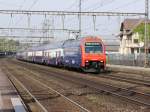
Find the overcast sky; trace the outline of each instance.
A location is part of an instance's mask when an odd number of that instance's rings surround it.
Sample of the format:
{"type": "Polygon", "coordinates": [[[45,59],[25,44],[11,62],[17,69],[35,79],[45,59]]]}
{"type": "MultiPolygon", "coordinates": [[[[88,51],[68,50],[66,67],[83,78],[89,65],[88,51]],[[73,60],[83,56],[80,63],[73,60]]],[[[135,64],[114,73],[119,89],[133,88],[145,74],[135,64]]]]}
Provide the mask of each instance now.
{"type": "MultiPolygon", "coordinates": [[[[63,10],[68,11],[78,11],[78,8],[79,0],[0,0],[0,10],[28,10],[40,10],[59,11],[63,10]]],[[[82,11],[106,11],[127,12],[144,12],[145,8],[144,4],[145,0],[82,0],[82,11]]],[[[93,17],[82,17],[82,30],[83,34],[88,35],[100,35],[104,38],[116,38],[111,35],[119,33],[120,23],[126,18],[134,18],[132,17],[110,17],[104,16],[106,17],[99,16],[101,17],[96,17],[96,24],[95,22],[96,27],[96,31],[94,30],[93,17]]],[[[0,14],[0,27],[27,27],[28,25],[28,18],[26,15],[22,16],[14,15],[11,18],[11,15],[6,15],[0,14]]],[[[65,20],[65,28],[70,29],[78,30],[78,17],[72,16],[66,16],[64,22],[65,20]]],[[[45,19],[46,18],[43,16],[32,16],[30,17],[31,21],[30,26],[38,28],[42,27],[42,24],[45,19]]],[[[62,28],[62,18],[59,16],[48,16],[46,19],[49,19],[51,22],[53,17],[54,21],[54,26],[52,27],[58,28],[62,28]]],[[[140,15],[139,17],[136,18],[140,18],[140,15]]]]}

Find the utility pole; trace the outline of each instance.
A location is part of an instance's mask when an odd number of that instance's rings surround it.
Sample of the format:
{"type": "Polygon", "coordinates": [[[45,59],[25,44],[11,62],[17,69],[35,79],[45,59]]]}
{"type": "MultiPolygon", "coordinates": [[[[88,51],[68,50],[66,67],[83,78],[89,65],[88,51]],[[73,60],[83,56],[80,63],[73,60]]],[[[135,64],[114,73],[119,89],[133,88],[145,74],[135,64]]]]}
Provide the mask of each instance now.
{"type": "Polygon", "coordinates": [[[145,52],[145,65],[143,66],[148,67],[149,63],[148,56],[148,45],[149,39],[149,35],[148,31],[149,33],[148,27],[149,13],[149,0],[145,0],[145,34],[144,38],[145,52]]]}
{"type": "Polygon", "coordinates": [[[83,1],[79,0],[79,38],[81,38],[82,30],[82,28],[81,23],[82,25],[81,20],[82,22],[81,13],[82,8],[81,10],[82,4],[81,2],[83,1]]]}

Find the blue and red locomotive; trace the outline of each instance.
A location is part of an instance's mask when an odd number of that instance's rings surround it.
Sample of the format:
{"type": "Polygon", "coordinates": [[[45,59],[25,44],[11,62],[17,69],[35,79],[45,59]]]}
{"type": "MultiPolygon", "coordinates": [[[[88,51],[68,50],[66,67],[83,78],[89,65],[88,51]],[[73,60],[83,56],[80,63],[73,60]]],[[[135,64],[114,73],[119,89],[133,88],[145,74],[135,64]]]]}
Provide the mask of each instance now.
{"type": "Polygon", "coordinates": [[[81,69],[86,72],[100,72],[101,68],[102,69],[104,70],[106,66],[106,60],[105,47],[102,41],[99,37],[95,37],[89,36],[91,37],[80,38],[82,39],[76,40],[72,39],[61,42],[45,45],[38,47],[34,47],[22,52],[18,52],[17,54],[17,58],[21,60],[23,60],[31,62],[44,64],[58,66],[62,66],[66,67],[73,68],[81,69]]]}

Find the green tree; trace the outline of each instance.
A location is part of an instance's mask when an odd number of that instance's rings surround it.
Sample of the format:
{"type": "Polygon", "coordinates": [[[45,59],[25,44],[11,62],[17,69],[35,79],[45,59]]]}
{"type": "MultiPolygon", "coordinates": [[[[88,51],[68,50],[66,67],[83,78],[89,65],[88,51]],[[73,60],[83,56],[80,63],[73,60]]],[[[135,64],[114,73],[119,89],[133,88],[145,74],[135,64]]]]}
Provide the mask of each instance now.
{"type": "Polygon", "coordinates": [[[0,38],[0,51],[3,52],[9,52],[7,51],[13,52],[17,51],[17,46],[19,46],[19,45],[18,41],[12,40],[13,39],[8,39],[0,38]]]}
{"type": "MultiPolygon", "coordinates": [[[[137,33],[138,32],[140,37],[140,41],[144,42],[145,28],[145,24],[143,23],[139,25],[133,30],[133,33],[137,33]]],[[[147,24],[148,32],[148,36],[150,40],[150,24],[147,24]]]]}

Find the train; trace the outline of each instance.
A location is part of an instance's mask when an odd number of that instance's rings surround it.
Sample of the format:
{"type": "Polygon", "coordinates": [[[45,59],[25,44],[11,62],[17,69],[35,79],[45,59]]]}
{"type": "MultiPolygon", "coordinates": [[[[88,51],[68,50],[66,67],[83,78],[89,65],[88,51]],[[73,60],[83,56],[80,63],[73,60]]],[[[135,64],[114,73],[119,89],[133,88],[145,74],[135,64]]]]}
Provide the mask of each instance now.
{"type": "Polygon", "coordinates": [[[16,56],[17,59],[29,62],[37,63],[42,64],[68,68],[72,68],[81,70],[85,72],[92,72],[99,73],[101,70],[105,70],[106,66],[106,59],[105,46],[101,38],[96,36],[97,37],[90,36],[85,37],[80,39],[70,39],[63,41],[59,42],[55,42],[48,44],[36,47],[33,47],[23,51],[18,52],[16,56]]]}
{"type": "Polygon", "coordinates": [[[8,51],[0,51],[0,58],[3,57],[15,56],[16,54],[16,52],[8,51]]]}

